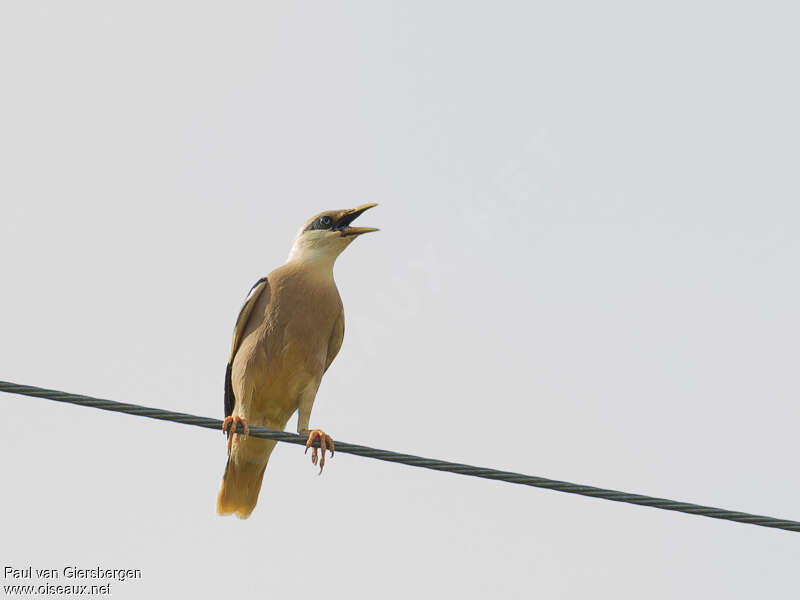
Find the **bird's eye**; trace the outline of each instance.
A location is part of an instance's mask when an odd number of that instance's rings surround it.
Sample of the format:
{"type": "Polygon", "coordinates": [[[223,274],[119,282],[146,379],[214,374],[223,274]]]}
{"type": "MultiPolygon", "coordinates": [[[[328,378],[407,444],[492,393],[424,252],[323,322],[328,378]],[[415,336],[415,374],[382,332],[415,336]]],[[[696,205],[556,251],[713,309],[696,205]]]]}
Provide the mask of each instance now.
{"type": "Polygon", "coordinates": [[[324,227],[329,227],[332,223],[332,219],[331,217],[326,215],[320,218],[320,224],[324,227]]]}

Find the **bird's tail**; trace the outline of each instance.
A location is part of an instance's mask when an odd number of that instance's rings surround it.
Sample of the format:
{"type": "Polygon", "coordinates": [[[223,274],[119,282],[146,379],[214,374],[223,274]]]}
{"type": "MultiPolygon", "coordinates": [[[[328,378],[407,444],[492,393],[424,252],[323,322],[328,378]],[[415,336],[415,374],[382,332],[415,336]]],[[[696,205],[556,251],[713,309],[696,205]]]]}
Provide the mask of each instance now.
{"type": "Polygon", "coordinates": [[[255,439],[243,439],[239,438],[234,445],[231,454],[228,458],[217,502],[217,512],[221,515],[233,514],[242,519],[246,519],[256,506],[265,470],[272,450],[275,444],[273,440],[255,439]]]}

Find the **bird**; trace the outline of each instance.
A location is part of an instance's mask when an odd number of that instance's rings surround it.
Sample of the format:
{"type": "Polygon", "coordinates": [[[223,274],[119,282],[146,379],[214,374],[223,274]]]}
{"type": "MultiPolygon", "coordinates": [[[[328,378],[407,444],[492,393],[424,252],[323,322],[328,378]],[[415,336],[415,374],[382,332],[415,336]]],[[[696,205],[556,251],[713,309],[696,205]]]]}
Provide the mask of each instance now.
{"type": "Polygon", "coordinates": [[[253,285],[237,318],[225,374],[223,431],[227,434],[227,460],[217,501],[217,512],[221,515],[235,515],[242,519],[248,518],[256,506],[265,470],[276,441],[246,436],[251,424],[282,431],[294,413],[298,413],[297,433],[307,437],[306,454],[311,446],[313,464],[317,465],[317,448],[311,445],[318,440],[321,452],[320,475],[325,464],[325,453],[328,449],[333,457],[335,446],[333,439],[321,429],[309,429],[311,411],[322,378],[339,352],[343,340],[345,324],[342,301],[333,276],[333,266],[338,256],[359,236],[379,230],[372,227],[353,227],[352,222],[364,212],[378,205],[373,203],[347,209],[322,212],[305,222],[295,237],[286,263],[260,279],[253,285]]]}

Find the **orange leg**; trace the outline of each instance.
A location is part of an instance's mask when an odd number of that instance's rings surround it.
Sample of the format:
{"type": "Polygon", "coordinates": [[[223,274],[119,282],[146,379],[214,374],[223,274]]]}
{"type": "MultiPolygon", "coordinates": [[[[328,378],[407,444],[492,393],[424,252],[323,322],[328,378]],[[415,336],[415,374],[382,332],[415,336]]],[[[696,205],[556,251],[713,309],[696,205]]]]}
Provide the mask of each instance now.
{"type": "Polygon", "coordinates": [[[317,448],[312,445],[315,439],[319,439],[321,454],[319,461],[320,470],[319,473],[321,475],[325,462],[325,454],[326,450],[330,450],[331,457],[334,457],[335,445],[333,439],[322,431],[317,429],[310,431],[306,445],[306,455],[309,448],[312,448],[312,464],[316,465],[318,460],[318,455],[317,448]]]}
{"type": "Polygon", "coordinates": [[[229,456],[230,454],[233,441],[233,436],[237,429],[239,424],[241,424],[243,428],[245,436],[249,434],[249,426],[246,419],[236,416],[227,416],[222,423],[222,429],[224,433],[227,433],[228,437],[227,448],[229,456]]]}

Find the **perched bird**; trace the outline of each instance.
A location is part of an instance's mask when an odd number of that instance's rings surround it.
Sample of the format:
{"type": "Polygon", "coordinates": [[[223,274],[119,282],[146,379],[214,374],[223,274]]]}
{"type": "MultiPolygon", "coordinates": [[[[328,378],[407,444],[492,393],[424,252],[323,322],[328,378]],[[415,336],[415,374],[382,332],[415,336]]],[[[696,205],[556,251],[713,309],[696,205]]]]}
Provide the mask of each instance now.
{"type": "MultiPolygon", "coordinates": [[[[248,518],[256,505],[264,473],[276,441],[246,436],[251,424],[282,431],[295,411],[299,412],[297,432],[308,437],[306,452],[315,439],[319,439],[321,452],[320,474],[325,463],[325,450],[334,451],[334,441],[320,429],[309,430],[310,414],[321,379],[341,348],[344,331],[344,316],[342,302],[333,277],[333,265],[339,254],[358,236],[378,229],[350,226],[356,218],[375,204],[367,204],[353,209],[326,211],[312,218],[303,225],[294,241],[286,264],[273,271],[253,286],[237,318],[225,379],[225,418],[222,429],[228,433],[228,458],[217,502],[217,512],[222,515],[235,514],[240,518],[248,518]],[[240,423],[245,434],[234,433],[240,423]]],[[[317,465],[317,449],[312,447],[312,462],[317,465]]]]}

